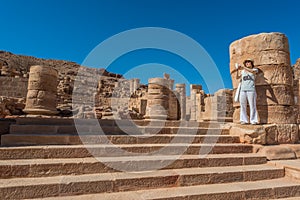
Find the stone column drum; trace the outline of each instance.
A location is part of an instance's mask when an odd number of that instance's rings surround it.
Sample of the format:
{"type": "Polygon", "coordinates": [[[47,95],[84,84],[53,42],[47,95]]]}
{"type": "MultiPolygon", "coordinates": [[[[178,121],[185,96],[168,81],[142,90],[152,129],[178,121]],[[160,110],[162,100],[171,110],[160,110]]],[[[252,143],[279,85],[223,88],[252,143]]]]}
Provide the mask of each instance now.
{"type": "Polygon", "coordinates": [[[197,100],[196,95],[202,90],[202,86],[200,85],[191,84],[190,87],[190,94],[191,108],[190,117],[190,121],[196,121],[197,119],[197,100]]]}
{"type": "Polygon", "coordinates": [[[146,113],[146,118],[155,119],[167,119],[168,117],[169,103],[169,97],[170,93],[169,86],[170,85],[169,80],[162,78],[150,78],[148,81],[148,97],[146,113]]]}
{"type": "Polygon", "coordinates": [[[178,95],[177,96],[179,104],[179,108],[177,109],[181,109],[179,111],[180,116],[179,117],[180,120],[186,120],[186,87],[185,89],[186,85],[184,84],[176,84],[176,89],[175,89],[178,95]]]}
{"type": "Polygon", "coordinates": [[[59,113],[56,108],[57,104],[57,92],[58,76],[58,72],[54,69],[50,67],[40,66],[41,65],[31,66],[30,71],[28,85],[28,90],[24,112],[29,114],[52,115],[59,113]]]}
{"type": "Polygon", "coordinates": [[[171,120],[178,120],[179,118],[178,113],[179,107],[179,103],[177,98],[178,94],[176,91],[170,91],[169,94],[169,102],[168,115],[168,119],[171,120]]]}
{"type": "MultiPolygon", "coordinates": [[[[294,102],[293,87],[293,76],[290,61],[289,45],[287,37],[281,33],[260,33],[262,34],[252,35],[233,42],[230,46],[230,70],[234,91],[234,95],[239,82],[236,78],[235,62],[236,63],[242,64],[244,60],[250,58],[254,60],[255,67],[259,69],[259,72],[256,79],[257,105],[260,123],[269,124],[267,123],[288,124],[295,123],[295,117],[293,111],[294,102]]],[[[239,103],[234,103],[234,107],[235,109],[233,117],[233,122],[239,122],[239,114],[240,112],[239,103]]]]}
{"type": "Polygon", "coordinates": [[[131,79],[130,82],[130,94],[133,94],[140,86],[140,79],[134,78],[135,79],[131,79]]]}

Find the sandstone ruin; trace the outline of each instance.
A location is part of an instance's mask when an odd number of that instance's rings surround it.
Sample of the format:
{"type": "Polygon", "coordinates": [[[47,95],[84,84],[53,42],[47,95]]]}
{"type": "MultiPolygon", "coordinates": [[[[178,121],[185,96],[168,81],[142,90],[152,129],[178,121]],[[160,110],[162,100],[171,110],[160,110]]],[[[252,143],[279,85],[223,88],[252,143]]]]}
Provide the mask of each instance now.
{"type": "Polygon", "coordinates": [[[151,77],[145,85],[138,79],[127,80],[121,75],[108,72],[103,69],[93,69],[71,62],[39,59],[26,56],[19,56],[0,51],[0,134],[1,138],[0,157],[0,197],[7,199],[22,199],[51,197],[65,199],[230,199],[276,199],[300,196],[300,160],[299,118],[300,100],[300,59],[291,67],[288,40],[283,33],[263,33],[242,38],[230,44],[230,71],[234,89],[221,89],[213,94],[206,94],[201,85],[177,83],[167,73],[160,77],[151,77]],[[247,58],[253,58],[258,71],[256,87],[258,96],[257,101],[260,125],[239,125],[239,104],[232,100],[239,82],[235,79],[235,63],[240,63],[247,58]],[[186,87],[190,87],[190,95],[186,91],[186,87]],[[101,132],[97,124],[101,126],[101,132]]]}

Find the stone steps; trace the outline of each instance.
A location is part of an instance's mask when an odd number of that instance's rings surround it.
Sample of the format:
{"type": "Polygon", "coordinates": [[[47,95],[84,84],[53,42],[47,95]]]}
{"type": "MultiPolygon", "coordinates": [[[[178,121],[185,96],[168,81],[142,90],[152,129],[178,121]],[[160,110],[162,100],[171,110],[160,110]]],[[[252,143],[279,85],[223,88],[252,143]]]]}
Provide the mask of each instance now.
{"type": "Polygon", "coordinates": [[[207,122],[185,121],[173,121],[169,120],[165,121],[143,120],[118,120],[102,119],[98,120],[94,119],[75,119],[74,123],[74,119],[56,118],[33,118],[27,117],[25,118],[20,118],[16,119],[16,124],[21,125],[72,125],[72,127],[75,123],[79,125],[95,125],[99,124],[102,126],[134,126],[132,125],[139,126],[153,126],[176,127],[187,127],[206,128],[210,127],[211,128],[219,128],[222,123],[216,122],[207,122]]]}
{"type": "MultiPolygon", "coordinates": [[[[279,168],[274,167],[267,165],[251,165],[247,166],[225,167],[198,168],[177,169],[135,173],[126,173],[122,172],[76,175],[33,178],[22,178],[2,179],[0,183],[0,196],[6,199],[31,198],[58,196],[65,196],[96,193],[113,193],[122,195],[122,192],[143,190],[159,188],[164,188],[168,195],[173,194],[167,191],[175,187],[179,190],[184,191],[185,187],[196,186],[197,188],[210,186],[216,187],[210,184],[225,183],[231,184],[238,182],[244,182],[259,181],[265,179],[281,179],[284,175],[284,170],[279,168]]],[[[99,199],[109,199],[108,197],[104,198],[99,195],[99,199]]]]}
{"type": "Polygon", "coordinates": [[[130,200],[139,199],[237,199],[263,199],[293,197],[300,196],[300,182],[289,177],[283,166],[275,166],[267,163],[267,157],[253,153],[253,145],[239,144],[239,137],[228,135],[228,129],[221,129],[221,123],[198,122],[160,121],[90,120],[77,120],[76,127],[72,119],[24,119],[18,119],[10,128],[10,134],[2,135],[2,143],[9,146],[0,148],[0,197],[6,199],[29,199],[33,198],[64,199],[126,199],[130,200]],[[102,134],[99,130],[98,122],[104,130],[102,134]],[[81,134],[77,134],[77,128],[81,134]],[[28,146],[33,144],[38,146],[28,146]]]}
{"type": "Polygon", "coordinates": [[[177,169],[207,167],[237,166],[254,165],[266,164],[267,162],[265,157],[254,154],[227,154],[223,155],[219,154],[212,154],[205,157],[201,157],[197,155],[167,156],[157,155],[159,156],[146,156],[126,157],[107,157],[73,158],[45,159],[41,158],[37,159],[18,159],[10,160],[0,159],[0,178],[25,177],[31,177],[52,176],[76,174],[107,173],[109,172],[126,171],[136,172],[160,169],[177,169]]]}
{"type": "Polygon", "coordinates": [[[117,200],[121,199],[140,200],[192,200],[201,200],[224,199],[232,200],[255,199],[272,199],[270,198],[280,199],[292,196],[299,200],[300,192],[300,183],[284,178],[280,178],[278,179],[244,182],[222,183],[218,184],[177,187],[164,188],[140,190],[136,191],[116,192],[95,194],[83,195],[42,198],[46,200],[65,200],[69,199],[76,200],[96,200],[100,199],[107,200],[117,200]]]}
{"type": "MultiPolygon", "coordinates": [[[[229,131],[226,129],[220,129],[222,123],[216,122],[171,121],[160,121],[138,120],[108,120],[86,119],[76,119],[44,118],[17,118],[15,123],[10,125],[9,134],[6,134],[1,137],[1,145],[4,146],[27,145],[40,145],[55,144],[60,145],[73,144],[82,144],[82,143],[78,136],[87,136],[91,139],[84,140],[90,143],[95,143],[92,138],[92,136],[110,135],[127,135],[136,136],[140,135],[145,136],[172,135],[194,135],[192,136],[201,135],[228,135],[229,131]]],[[[151,139],[147,142],[143,142],[141,138],[138,142],[147,143],[155,142],[156,139],[151,139]]],[[[156,140],[160,143],[169,140],[164,137],[165,139],[156,140]]],[[[231,141],[237,143],[236,138],[231,141]]]]}
{"type": "Polygon", "coordinates": [[[90,134],[101,135],[105,134],[108,135],[122,135],[126,134],[135,135],[145,135],[168,134],[179,134],[202,135],[207,134],[214,135],[224,135],[229,133],[227,129],[213,128],[208,128],[186,127],[165,127],[153,126],[149,127],[135,126],[126,126],[122,127],[114,126],[107,126],[81,125],[77,126],[73,125],[22,125],[14,124],[10,126],[10,134],[71,134],[78,135],[76,134],[85,135],[85,134],[92,135],[90,134]]]}
{"type": "Polygon", "coordinates": [[[151,155],[198,155],[215,154],[238,153],[253,153],[253,146],[246,144],[198,144],[177,143],[173,144],[120,144],[116,145],[110,144],[84,145],[78,145],[66,146],[62,145],[40,146],[34,146],[27,148],[26,147],[22,148],[10,148],[0,147],[0,159],[11,158],[11,157],[18,158],[78,158],[90,157],[94,156],[99,157],[124,156],[151,155]]]}
{"type": "Polygon", "coordinates": [[[285,170],[285,174],[286,176],[294,179],[300,181],[300,159],[293,159],[289,160],[274,160],[269,162],[269,164],[279,167],[283,167],[285,170]]]}
{"type": "MultiPolygon", "coordinates": [[[[37,145],[56,144],[80,144],[81,142],[76,137],[72,137],[71,135],[78,136],[92,136],[113,135],[120,136],[118,135],[144,136],[173,135],[185,135],[189,136],[204,135],[215,136],[224,135],[228,135],[229,131],[227,129],[213,128],[182,127],[160,127],[151,125],[151,127],[135,126],[126,126],[122,127],[114,126],[102,126],[86,125],[74,126],[76,125],[64,125],[58,124],[54,125],[14,124],[10,126],[10,133],[5,135],[1,136],[1,146],[26,145],[32,145],[39,144],[37,145]]],[[[91,140],[86,140],[89,143],[94,141],[91,140]]],[[[148,142],[155,140],[156,139],[152,139],[148,142]]]]}
{"type": "Polygon", "coordinates": [[[7,134],[2,136],[2,146],[21,145],[45,145],[49,144],[54,145],[68,145],[91,144],[99,144],[103,143],[108,140],[114,144],[164,144],[172,142],[173,143],[209,143],[213,142],[222,143],[239,143],[240,141],[239,136],[219,135],[185,135],[163,134],[151,136],[146,135],[142,136],[136,135],[137,136],[123,135],[109,135],[105,136],[97,135],[85,135],[77,136],[79,135],[57,134],[43,134],[45,135],[37,134],[7,134]]]}

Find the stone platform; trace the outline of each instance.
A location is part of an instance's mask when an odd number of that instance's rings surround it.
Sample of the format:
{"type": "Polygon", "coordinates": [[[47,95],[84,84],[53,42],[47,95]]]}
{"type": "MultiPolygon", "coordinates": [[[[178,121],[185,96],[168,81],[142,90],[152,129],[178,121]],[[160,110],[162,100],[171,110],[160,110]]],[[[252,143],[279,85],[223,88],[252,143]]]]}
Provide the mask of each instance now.
{"type": "MultiPolygon", "coordinates": [[[[132,122],[108,120],[100,120],[101,127],[107,128],[104,135],[97,135],[97,130],[92,128],[84,134],[83,138],[90,138],[80,142],[83,136],[76,134],[73,120],[43,119],[25,119],[18,119],[11,126],[9,134],[2,135],[2,143],[8,145],[0,147],[0,196],[4,199],[94,199],[128,199],[132,200],[139,199],[262,199],[276,199],[292,197],[300,197],[300,182],[297,175],[290,176],[295,167],[268,162],[265,156],[255,153],[256,147],[251,144],[242,144],[238,136],[229,135],[228,130],[222,128],[221,124],[204,122],[200,123],[191,122],[167,121],[161,129],[161,122],[136,121],[137,128],[132,126],[132,122]],[[116,126],[123,123],[127,130],[121,129],[116,126]],[[183,132],[177,132],[180,128],[183,132]],[[133,133],[128,131],[138,131],[133,133]]],[[[87,121],[84,125],[89,127],[87,121]]],[[[94,128],[95,124],[90,123],[94,128]]]]}

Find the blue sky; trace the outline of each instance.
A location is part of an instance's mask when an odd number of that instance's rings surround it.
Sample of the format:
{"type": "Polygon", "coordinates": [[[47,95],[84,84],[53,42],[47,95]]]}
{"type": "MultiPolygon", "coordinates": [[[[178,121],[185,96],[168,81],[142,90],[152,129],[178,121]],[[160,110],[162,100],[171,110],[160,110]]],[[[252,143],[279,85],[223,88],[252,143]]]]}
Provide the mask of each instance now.
{"type": "MultiPolygon", "coordinates": [[[[73,61],[81,64],[95,47],[105,40],[121,32],[135,28],[148,27],[160,27],[174,30],[183,33],[198,42],[207,52],[211,56],[223,78],[225,88],[232,88],[229,70],[229,47],[230,43],[245,36],[263,32],[281,32],[287,35],[290,43],[291,65],[300,57],[300,50],[299,1],[293,0],[275,0],[271,1],[265,0],[254,0],[250,1],[230,0],[226,1],[220,0],[96,0],[17,0],[0,0],[1,9],[0,50],[9,51],[16,54],[28,55],[41,58],[73,61]]],[[[172,69],[180,69],[181,74],[192,84],[202,84],[206,92],[213,93],[220,85],[217,85],[207,92],[207,82],[198,74],[191,70],[190,63],[173,53],[152,49],[144,49],[123,55],[109,66],[105,66],[111,72],[126,74],[131,78],[139,75],[144,83],[150,77],[162,76],[161,65],[168,66],[172,69]],[[136,66],[142,66],[150,70],[144,70],[145,73],[128,73],[136,66]],[[150,63],[160,63],[155,65],[150,63]]],[[[182,80],[174,80],[178,83],[182,80]]],[[[95,67],[105,67],[103,66],[91,66],[95,67]]]]}

